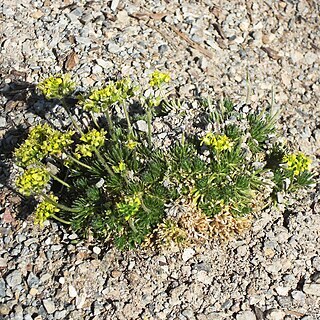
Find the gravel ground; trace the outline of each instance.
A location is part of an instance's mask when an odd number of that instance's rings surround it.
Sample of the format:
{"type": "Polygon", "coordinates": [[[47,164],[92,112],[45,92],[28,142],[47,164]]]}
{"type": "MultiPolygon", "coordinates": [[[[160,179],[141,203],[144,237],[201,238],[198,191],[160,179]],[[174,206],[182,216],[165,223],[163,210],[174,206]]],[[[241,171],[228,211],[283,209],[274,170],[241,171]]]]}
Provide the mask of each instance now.
{"type": "Polygon", "coordinates": [[[280,129],[294,147],[312,156],[315,172],[319,166],[320,146],[320,27],[320,5],[317,0],[257,1],[122,1],[54,1],[4,0],[1,5],[0,80],[2,91],[0,114],[0,245],[0,319],[72,319],[194,319],[201,320],[230,319],[245,320],[320,319],[320,197],[319,184],[311,191],[298,195],[286,209],[264,211],[257,218],[249,232],[225,245],[215,243],[196,249],[187,249],[182,252],[150,255],[140,252],[123,253],[111,248],[102,248],[98,243],[79,241],[76,236],[54,222],[49,222],[44,229],[34,228],[30,214],[33,203],[16,195],[11,188],[10,172],[13,168],[11,152],[24,136],[25,129],[44,117],[53,120],[60,111],[58,107],[51,109],[32,95],[32,88],[41,78],[52,73],[69,71],[83,88],[103,84],[106,79],[129,75],[145,83],[149,73],[156,68],[170,71],[177,96],[190,97],[201,94],[217,100],[226,95],[253,108],[273,101],[280,111],[280,129]]]}

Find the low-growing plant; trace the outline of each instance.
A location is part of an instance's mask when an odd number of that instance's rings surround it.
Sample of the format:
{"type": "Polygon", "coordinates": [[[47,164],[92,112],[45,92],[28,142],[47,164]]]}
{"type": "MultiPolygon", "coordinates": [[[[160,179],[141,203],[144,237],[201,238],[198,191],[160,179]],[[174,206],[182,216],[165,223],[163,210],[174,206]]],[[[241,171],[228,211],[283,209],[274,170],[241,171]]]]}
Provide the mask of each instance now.
{"type": "Polygon", "coordinates": [[[152,128],[156,108],[162,105],[164,110],[175,106],[181,102],[167,100],[166,85],[170,80],[170,75],[156,70],[151,76],[147,94],[127,78],[115,82],[111,81],[101,88],[94,88],[85,93],[77,93],[75,83],[66,75],[52,76],[38,84],[38,89],[46,99],[53,99],[64,107],[72,122],[69,128],[56,129],[43,122],[31,128],[28,138],[15,152],[16,160],[22,171],[16,180],[16,186],[23,195],[36,197],[39,203],[35,211],[35,222],[41,225],[50,217],[69,226],[81,236],[93,235],[104,241],[113,241],[118,248],[134,248],[141,244],[145,246],[151,243],[159,247],[182,246],[209,240],[215,237],[226,239],[248,228],[255,208],[263,208],[268,198],[275,199],[278,192],[287,192],[311,185],[310,159],[302,153],[291,153],[280,143],[276,133],[276,118],[271,112],[264,109],[247,113],[239,112],[231,101],[225,100],[214,108],[210,100],[203,100],[200,104],[206,112],[207,127],[211,129],[196,136],[183,135],[179,141],[173,141],[169,147],[155,147],[152,128]],[[139,131],[135,125],[136,118],[128,108],[134,104],[139,104],[144,111],[147,124],[147,133],[139,131]],[[92,118],[90,124],[75,120],[70,100],[76,100],[76,107],[92,118]]]}

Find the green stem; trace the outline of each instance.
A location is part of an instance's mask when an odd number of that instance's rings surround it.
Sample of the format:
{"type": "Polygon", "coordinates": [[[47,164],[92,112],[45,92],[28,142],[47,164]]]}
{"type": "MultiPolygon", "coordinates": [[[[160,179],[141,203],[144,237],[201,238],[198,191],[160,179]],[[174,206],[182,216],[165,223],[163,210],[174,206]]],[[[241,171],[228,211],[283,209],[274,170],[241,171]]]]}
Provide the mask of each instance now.
{"type": "Polygon", "coordinates": [[[105,114],[109,130],[112,137],[114,138],[114,129],[111,117],[109,113],[109,110],[106,110],[105,114]]]}
{"type": "Polygon", "coordinates": [[[123,106],[123,108],[127,123],[128,127],[128,135],[129,137],[133,136],[133,132],[132,127],[129,116],[129,113],[128,112],[126,103],[124,101],[123,106]]]}
{"type": "Polygon", "coordinates": [[[72,223],[70,222],[65,220],[59,217],[54,214],[51,214],[51,218],[52,217],[56,220],[62,223],[70,225],[72,223]]]}
{"type": "Polygon", "coordinates": [[[147,140],[148,138],[148,144],[151,149],[152,141],[152,123],[151,125],[152,116],[151,107],[147,107],[146,116],[147,114],[147,121],[148,131],[148,135],[147,140]]]}
{"type": "Polygon", "coordinates": [[[79,211],[76,209],[71,208],[67,206],[61,204],[53,200],[45,194],[43,193],[39,194],[48,202],[52,204],[58,208],[64,211],[70,212],[74,212],[75,213],[79,211]]]}
{"type": "Polygon", "coordinates": [[[112,176],[114,175],[114,173],[111,169],[110,167],[105,160],[99,151],[100,150],[94,149],[94,151],[98,159],[107,171],[111,177],[112,176]]]}
{"type": "Polygon", "coordinates": [[[62,99],[62,105],[69,117],[73,125],[77,130],[80,134],[83,134],[83,132],[79,125],[77,123],[72,116],[72,114],[71,114],[65,101],[65,99],[62,99]]]}
{"type": "Polygon", "coordinates": [[[50,176],[55,180],[62,184],[63,185],[69,188],[71,187],[69,184],[64,181],[48,171],[50,176]]]}
{"type": "Polygon", "coordinates": [[[87,169],[92,170],[92,168],[88,165],[80,161],[74,157],[70,155],[67,155],[70,160],[71,160],[83,167],[87,169]]]}
{"type": "Polygon", "coordinates": [[[90,112],[91,117],[93,121],[93,122],[98,129],[100,129],[100,127],[95,116],[93,112],[90,112]]]}

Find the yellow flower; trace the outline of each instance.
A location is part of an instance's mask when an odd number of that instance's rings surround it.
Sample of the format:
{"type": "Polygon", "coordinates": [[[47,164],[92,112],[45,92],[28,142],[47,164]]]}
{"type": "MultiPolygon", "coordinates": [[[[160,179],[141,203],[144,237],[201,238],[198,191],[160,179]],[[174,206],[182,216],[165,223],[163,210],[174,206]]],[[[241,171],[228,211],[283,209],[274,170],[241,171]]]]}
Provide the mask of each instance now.
{"type": "Polygon", "coordinates": [[[59,75],[55,76],[51,76],[45,79],[41,82],[39,83],[37,87],[48,100],[53,99],[62,99],[71,95],[75,90],[76,86],[74,82],[70,80],[70,76],[68,75],[59,75]]]}
{"type": "Polygon", "coordinates": [[[127,221],[130,219],[138,212],[141,205],[141,201],[139,197],[138,196],[134,196],[132,197],[125,197],[124,202],[118,203],[117,206],[118,211],[123,214],[126,221],[127,221]]]}
{"type": "Polygon", "coordinates": [[[162,84],[167,83],[169,83],[171,79],[169,74],[168,73],[160,72],[159,70],[155,70],[151,75],[151,79],[150,79],[149,83],[151,87],[155,87],[159,88],[162,84]]]}
{"type": "Polygon", "coordinates": [[[92,129],[86,133],[81,136],[80,140],[86,144],[80,144],[76,147],[75,152],[75,156],[79,159],[82,157],[91,157],[94,151],[104,145],[105,141],[105,137],[106,133],[103,129],[99,131],[95,129],[92,129]]]}
{"type": "MultiPolygon", "coordinates": [[[[56,213],[60,211],[60,209],[50,202],[46,201],[43,201],[38,204],[38,205],[35,212],[35,216],[34,223],[39,225],[42,226],[44,222],[45,221],[49,218],[56,213]]],[[[52,194],[47,195],[52,199],[52,201],[56,202],[58,201],[58,197],[57,197],[52,194]]]]}
{"type": "Polygon", "coordinates": [[[294,176],[296,176],[305,171],[311,170],[310,169],[311,163],[312,163],[311,159],[304,154],[302,153],[297,153],[295,154],[290,154],[283,157],[283,161],[286,165],[288,170],[292,172],[294,176]]]}
{"type": "Polygon", "coordinates": [[[133,96],[135,89],[132,85],[130,79],[126,78],[115,82],[111,81],[106,87],[100,89],[96,89],[91,92],[89,96],[82,101],[80,103],[84,110],[89,111],[96,112],[103,112],[107,110],[110,106],[118,102],[120,103],[129,98],[133,96]]]}
{"type": "Polygon", "coordinates": [[[112,170],[113,169],[115,173],[119,173],[125,171],[126,169],[126,164],[122,161],[121,160],[118,166],[112,166],[112,170]]]}
{"type": "Polygon", "coordinates": [[[128,140],[126,144],[126,147],[130,150],[131,150],[135,149],[138,144],[138,142],[133,140],[128,140]]]}
{"type": "Polygon", "coordinates": [[[39,194],[45,187],[49,181],[50,179],[49,173],[44,169],[42,168],[34,167],[36,168],[31,168],[24,171],[24,172],[21,176],[17,178],[16,183],[17,186],[22,194],[29,196],[33,194],[39,194]]]}
{"type": "Polygon", "coordinates": [[[203,143],[214,148],[216,152],[219,152],[227,150],[230,151],[234,143],[225,135],[216,135],[210,132],[209,132],[202,138],[201,143],[202,145],[203,143]]]}

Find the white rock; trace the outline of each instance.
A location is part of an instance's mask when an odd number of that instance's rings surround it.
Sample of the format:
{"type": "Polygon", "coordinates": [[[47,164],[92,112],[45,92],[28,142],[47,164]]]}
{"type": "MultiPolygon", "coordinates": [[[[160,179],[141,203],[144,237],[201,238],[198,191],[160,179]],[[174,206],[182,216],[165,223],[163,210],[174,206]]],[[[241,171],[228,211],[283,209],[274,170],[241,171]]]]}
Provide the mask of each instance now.
{"type": "Polygon", "coordinates": [[[266,320],[283,320],[286,314],[284,311],[280,310],[273,309],[268,311],[266,316],[266,320]]]}
{"type": "Polygon", "coordinates": [[[55,305],[53,301],[49,299],[45,299],[44,301],[43,299],[43,304],[48,314],[50,314],[54,313],[56,309],[55,305]]]}
{"type": "Polygon", "coordinates": [[[291,56],[292,62],[295,63],[296,63],[304,58],[303,54],[302,53],[298,51],[294,51],[291,56]]]}
{"type": "Polygon", "coordinates": [[[279,286],[280,287],[276,287],[275,290],[276,291],[278,295],[283,296],[287,296],[290,289],[291,288],[287,287],[279,286]]]}
{"type": "Polygon", "coordinates": [[[147,134],[148,130],[148,126],[146,121],[142,120],[138,120],[135,124],[135,125],[139,131],[144,132],[146,132],[147,134]]]}
{"type": "Polygon", "coordinates": [[[183,253],[182,256],[183,261],[185,261],[185,262],[192,258],[195,254],[196,252],[191,248],[186,248],[183,253]]]}
{"type": "Polygon", "coordinates": [[[68,291],[70,298],[74,298],[77,297],[78,294],[77,293],[76,288],[75,290],[74,286],[70,285],[68,287],[68,291]]]}
{"type": "Polygon", "coordinates": [[[113,64],[111,61],[107,61],[102,59],[96,59],[97,64],[103,68],[106,69],[110,68],[114,65],[113,64]]]}
{"type": "Polygon", "coordinates": [[[101,249],[99,247],[95,246],[94,248],[93,246],[93,252],[98,255],[101,253],[101,249]]]}
{"type": "Polygon", "coordinates": [[[318,59],[318,55],[317,55],[312,52],[309,52],[305,54],[304,60],[306,63],[311,65],[312,64],[318,59]]]}
{"type": "Polygon", "coordinates": [[[305,299],[305,295],[306,297],[305,293],[302,293],[304,292],[297,290],[295,290],[291,292],[291,294],[292,298],[298,302],[303,303],[305,299]]]}
{"type": "Polygon", "coordinates": [[[317,283],[313,283],[309,284],[305,284],[303,287],[303,290],[306,294],[311,295],[320,296],[320,282],[319,284],[317,283]]]}
{"type": "Polygon", "coordinates": [[[211,278],[213,277],[208,276],[207,272],[202,270],[198,272],[196,276],[198,281],[207,285],[210,285],[211,284],[213,279],[211,278]]]}
{"type": "Polygon", "coordinates": [[[111,4],[111,7],[110,7],[112,11],[116,11],[117,8],[119,4],[119,0],[113,0],[111,4]]]}
{"type": "Polygon", "coordinates": [[[236,315],[236,319],[239,320],[256,320],[256,318],[255,314],[251,311],[242,311],[236,315]]]}

